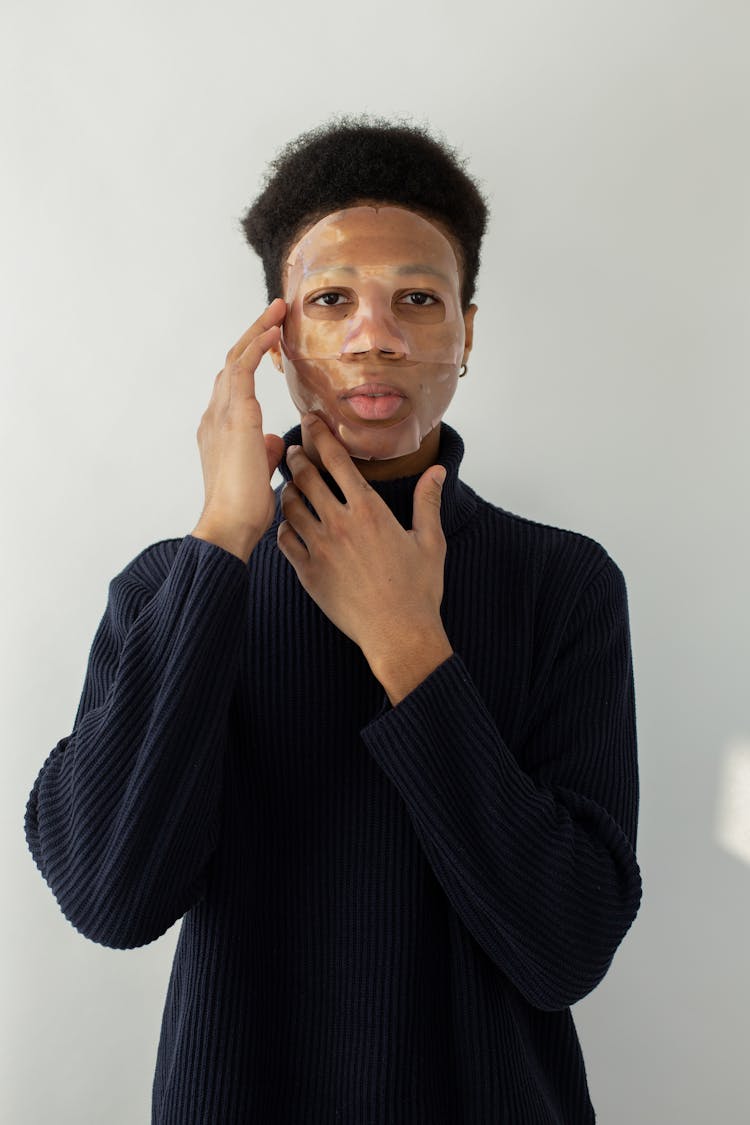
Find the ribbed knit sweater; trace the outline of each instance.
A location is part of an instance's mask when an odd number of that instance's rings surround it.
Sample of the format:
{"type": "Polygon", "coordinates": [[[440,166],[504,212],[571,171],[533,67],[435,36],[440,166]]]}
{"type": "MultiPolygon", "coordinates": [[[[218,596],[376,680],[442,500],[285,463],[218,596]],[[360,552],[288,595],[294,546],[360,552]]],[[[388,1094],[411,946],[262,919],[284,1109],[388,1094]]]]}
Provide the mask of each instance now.
{"type": "MultiPolygon", "coordinates": [[[[443,422],[438,462],[447,467],[440,512],[447,543],[442,620],[454,653],[393,707],[357,646],[319,610],[276,545],[280,490],[274,523],[245,563],[224,549],[190,535],[151,544],[114,577],[92,646],[74,729],[52,749],[33,786],[24,818],[28,846],[67,920],[91,941],[122,950],[150,943],[183,918],[166,996],[153,1088],[153,1125],[580,1125],[596,1121],[570,1007],[598,986],[639,909],[642,891],[635,851],[639,796],[633,675],[626,589],[622,571],[600,544],[588,536],[526,519],[484,500],[458,476],[465,446],[457,432],[443,422]]],[[[415,476],[372,484],[403,526],[410,529],[415,476]]],[[[285,444],[302,443],[298,425],[285,435],[285,444]]]]}

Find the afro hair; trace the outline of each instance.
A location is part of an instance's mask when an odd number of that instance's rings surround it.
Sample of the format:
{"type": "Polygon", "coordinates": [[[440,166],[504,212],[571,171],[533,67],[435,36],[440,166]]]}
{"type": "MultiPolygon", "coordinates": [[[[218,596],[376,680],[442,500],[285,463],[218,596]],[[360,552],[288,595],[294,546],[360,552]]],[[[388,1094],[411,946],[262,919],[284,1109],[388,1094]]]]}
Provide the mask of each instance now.
{"type": "Polygon", "coordinates": [[[462,274],[461,289],[462,310],[466,312],[473,298],[480,261],[480,246],[488,221],[489,208],[475,181],[464,170],[465,161],[443,140],[436,140],[425,128],[413,124],[395,123],[365,114],[354,117],[343,114],[287,143],[268,166],[262,191],[239,222],[246,241],[262,260],[269,302],[283,293],[282,265],[287,253],[304,231],[325,215],[364,200],[402,205],[443,226],[457,251],[462,274]]]}

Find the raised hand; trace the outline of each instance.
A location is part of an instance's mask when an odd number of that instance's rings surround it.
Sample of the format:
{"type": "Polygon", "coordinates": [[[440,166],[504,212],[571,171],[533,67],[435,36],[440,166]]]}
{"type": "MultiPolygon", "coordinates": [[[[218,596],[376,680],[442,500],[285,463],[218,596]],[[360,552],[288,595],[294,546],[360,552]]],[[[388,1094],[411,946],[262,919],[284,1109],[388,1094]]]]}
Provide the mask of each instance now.
{"type": "Polygon", "coordinates": [[[286,315],[286,304],[282,298],[276,298],[227,353],[225,365],[215,378],[212,396],[197,431],[203,473],[205,498],[202,513],[192,535],[216,543],[247,562],[256,544],[274,520],[275,500],[270,480],[284,453],[284,440],[278,434],[263,435],[261,408],[255,393],[255,371],[264,353],[279,340],[281,323],[286,315]]]}
{"type": "Polygon", "coordinates": [[[278,529],[278,547],[295,569],[303,587],[338,628],[359,645],[377,678],[384,684],[392,702],[404,695],[453,652],[440,618],[446,544],[439,514],[443,468],[428,468],[415,487],[412,530],[405,530],[376,491],[365,481],[345,448],[319,417],[307,413],[302,424],[322,462],[347,499],[344,505],[335,497],[301,446],[287,451],[287,462],[295,482],[286,484],[281,494],[284,518],[278,529]],[[301,494],[308,498],[319,519],[306,508],[301,494]]]}

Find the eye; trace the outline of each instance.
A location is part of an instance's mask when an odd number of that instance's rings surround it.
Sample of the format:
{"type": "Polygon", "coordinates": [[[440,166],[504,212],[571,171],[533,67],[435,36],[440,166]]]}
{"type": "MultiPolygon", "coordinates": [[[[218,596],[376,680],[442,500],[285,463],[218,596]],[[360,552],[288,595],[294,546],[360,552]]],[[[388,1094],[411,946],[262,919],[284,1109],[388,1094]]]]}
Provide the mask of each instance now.
{"type": "Polygon", "coordinates": [[[405,298],[421,298],[415,302],[413,307],[430,307],[429,302],[432,304],[437,303],[438,299],[431,294],[421,291],[415,291],[405,295],[405,298]]]}
{"type": "Polygon", "coordinates": [[[309,301],[310,304],[320,307],[339,307],[337,301],[328,301],[327,298],[337,298],[341,297],[345,302],[346,299],[343,293],[335,291],[329,291],[320,294],[309,301]],[[321,301],[325,302],[323,306],[319,305],[321,301]]]}

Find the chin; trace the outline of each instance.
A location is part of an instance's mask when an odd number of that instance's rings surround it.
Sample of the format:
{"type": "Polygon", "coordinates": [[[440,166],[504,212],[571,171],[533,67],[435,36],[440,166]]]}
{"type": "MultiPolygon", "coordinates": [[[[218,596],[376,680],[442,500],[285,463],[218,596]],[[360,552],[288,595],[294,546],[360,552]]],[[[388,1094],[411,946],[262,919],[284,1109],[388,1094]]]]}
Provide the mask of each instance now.
{"type": "Polygon", "coordinates": [[[402,435],[389,435],[387,430],[373,431],[368,434],[358,435],[350,434],[336,435],[338,439],[345,447],[353,461],[389,461],[411,455],[419,450],[421,442],[416,434],[402,435]]]}

